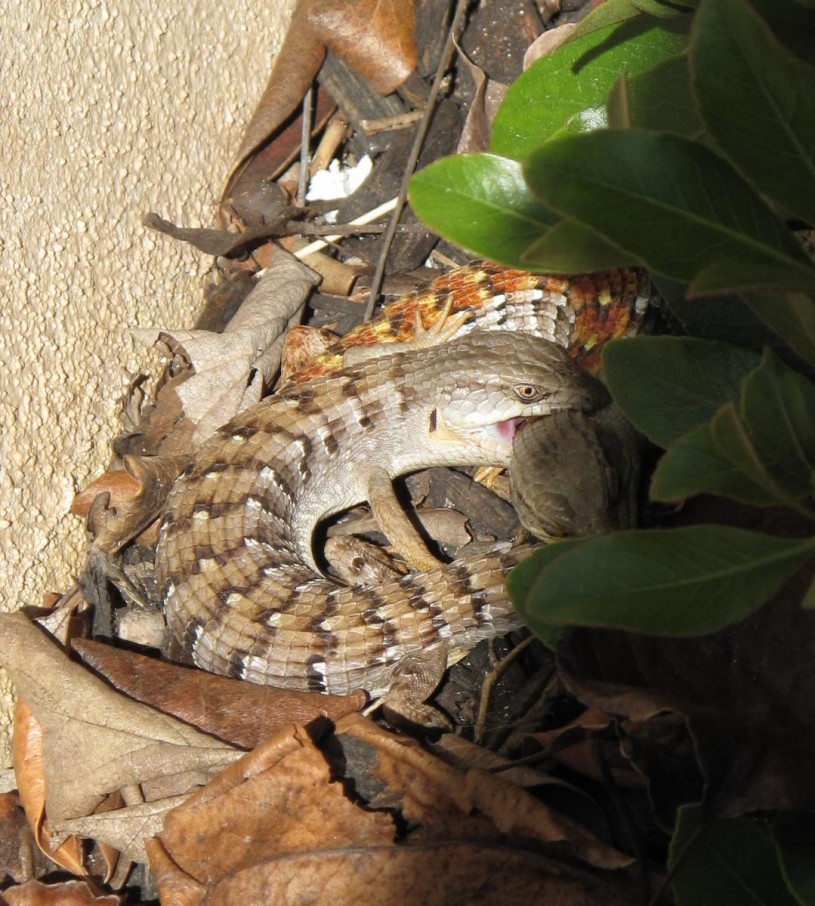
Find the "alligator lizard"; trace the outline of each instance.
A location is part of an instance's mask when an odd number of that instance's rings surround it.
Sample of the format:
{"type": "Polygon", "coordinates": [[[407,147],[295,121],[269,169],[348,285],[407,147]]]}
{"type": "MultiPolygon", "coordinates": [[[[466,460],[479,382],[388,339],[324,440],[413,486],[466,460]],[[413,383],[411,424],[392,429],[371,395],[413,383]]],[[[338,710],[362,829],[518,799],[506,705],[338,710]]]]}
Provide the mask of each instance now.
{"type": "Polygon", "coordinates": [[[503,591],[504,572],[519,556],[501,544],[486,555],[439,566],[394,498],[392,478],[431,465],[508,465],[513,433],[520,419],[568,408],[591,410],[608,400],[604,386],[580,370],[557,345],[538,337],[499,332],[475,332],[444,345],[375,358],[302,384],[292,385],[237,416],[206,443],[172,490],[160,531],[155,561],[170,627],[201,668],[261,683],[341,694],[362,687],[375,696],[387,691],[393,666],[407,654],[442,640],[452,649],[465,650],[518,624],[503,591]],[[339,586],[321,573],[311,546],[314,529],[323,518],[366,500],[392,544],[422,571],[377,588],[339,586]]]}
{"type": "Polygon", "coordinates": [[[529,332],[553,341],[568,349],[570,357],[589,373],[596,375],[600,370],[600,351],[608,340],[639,333],[651,311],[652,293],[647,272],[630,267],[568,277],[544,274],[535,274],[485,261],[477,261],[441,275],[428,284],[386,305],[375,319],[360,325],[338,339],[328,334],[320,354],[309,353],[307,363],[298,362],[296,346],[301,330],[314,335],[313,328],[296,328],[288,334],[286,356],[293,358],[287,369],[293,381],[301,383],[341,367],[350,352],[361,347],[410,340],[417,326],[429,331],[446,307],[452,316],[468,311],[472,316],[455,336],[479,329],[529,332]]]}
{"type": "Polygon", "coordinates": [[[461,651],[518,625],[503,591],[504,572],[526,551],[499,544],[490,554],[441,566],[432,559],[394,499],[391,478],[432,464],[507,464],[516,419],[565,408],[592,408],[604,394],[548,342],[502,331],[525,329],[569,347],[571,356],[586,368],[597,371],[600,347],[608,338],[636,332],[648,308],[649,288],[642,272],[623,270],[571,279],[530,274],[481,261],[438,278],[429,286],[388,305],[377,319],[350,332],[292,378],[282,391],[239,416],[212,438],[176,485],[166,509],[157,550],[157,573],[164,590],[168,624],[200,666],[211,671],[284,687],[341,693],[363,687],[376,696],[387,690],[393,666],[406,654],[442,639],[461,651]],[[423,572],[377,587],[341,587],[320,572],[311,547],[314,528],[321,518],[367,499],[392,542],[423,572]],[[408,339],[418,318],[428,331],[446,307],[448,313],[475,310],[474,324],[499,333],[471,334],[446,346],[373,359],[333,374],[353,347],[408,339]],[[526,401],[518,397],[517,386],[537,397],[526,401]],[[462,435],[453,427],[456,414],[464,420],[462,435]]]}

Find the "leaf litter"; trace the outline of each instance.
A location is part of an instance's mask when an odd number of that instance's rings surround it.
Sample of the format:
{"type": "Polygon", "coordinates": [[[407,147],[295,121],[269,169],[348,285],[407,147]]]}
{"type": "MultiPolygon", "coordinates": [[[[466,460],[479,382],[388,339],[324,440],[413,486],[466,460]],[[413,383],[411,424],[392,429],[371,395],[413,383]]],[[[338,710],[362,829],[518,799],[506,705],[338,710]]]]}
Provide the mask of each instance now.
{"type": "MultiPolygon", "coordinates": [[[[814,739],[801,691],[771,682],[805,659],[791,653],[804,612],[769,617],[762,613],[704,646],[591,630],[569,630],[558,643],[557,664],[539,643],[509,664],[495,685],[481,746],[466,741],[477,715],[482,677],[514,642],[483,647],[455,668],[438,698],[461,735],[417,740],[357,714],[365,696],[329,697],[256,687],[87,639],[87,599],[115,614],[121,628],[134,600],[161,623],[148,589],[156,517],[168,488],[201,440],[296,369],[296,355],[308,362],[340,333],[359,323],[379,265],[385,294],[400,294],[426,279],[428,253],[434,265],[466,262],[467,256],[402,218],[392,251],[382,247],[381,226],[349,227],[362,213],[399,195],[416,124],[425,113],[453,4],[442,0],[409,3],[300,0],[283,47],[225,181],[217,229],[176,226],[151,213],[146,224],[215,257],[197,329],[141,333],[142,342],[162,344],[170,363],[150,403],[131,399],[129,429],[113,442],[111,469],[77,496],[73,510],[87,520],[92,539],[89,557],[101,575],[95,594],[70,592],[42,624],[61,626],[59,640],[21,614],[1,615],[0,658],[21,698],[14,731],[18,794],[3,794],[0,837],[16,844],[0,851],[4,896],[8,903],[122,903],[122,895],[161,903],[354,902],[622,904],[647,901],[663,878],[667,837],[681,803],[707,796],[722,815],[788,806],[813,808],[811,785],[799,769],[814,739]],[[370,178],[348,200],[306,202],[309,162],[302,136],[319,143],[313,158],[341,159],[350,167],[369,154],[376,162],[370,178]],[[724,653],[739,647],[741,662],[760,665],[748,690],[724,653]],[[283,355],[302,321],[325,331],[283,355]],[[768,691],[790,706],[783,723],[765,707],[768,691]],[[313,237],[330,237],[325,251],[294,258],[313,237]],[[57,865],[79,880],[40,883],[57,865]],[[767,661],[768,635],[785,662],[767,661]]],[[[538,54],[574,26],[554,2],[539,10],[524,3],[524,47],[504,5],[487,24],[470,18],[420,159],[484,148],[497,98],[528,45],[538,54]],[[514,49],[501,62],[484,54],[503,40],[514,49]]],[[[464,514],[438,531],[451,547],[518,531],[500,510],[505,501],[459,473],[412,478],[407,490],[428,512],[455,497],[464,514]]],[[[381,539],[363,511],[329,530],[381,539]]],[[[161,648],[173,661],[184,661],[171,642],[161,648]]]]}

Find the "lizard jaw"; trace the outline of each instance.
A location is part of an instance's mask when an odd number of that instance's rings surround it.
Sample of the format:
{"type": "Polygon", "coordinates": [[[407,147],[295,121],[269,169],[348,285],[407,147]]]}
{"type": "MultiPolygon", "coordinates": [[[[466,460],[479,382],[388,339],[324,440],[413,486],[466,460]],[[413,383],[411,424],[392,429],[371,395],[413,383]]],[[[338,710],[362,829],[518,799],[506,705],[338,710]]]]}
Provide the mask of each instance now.
{"type": "Polygon", "coordinates": [[[516,433],[526,420],[526,417],[516,417],[475,427],[451,426],[443,423],[440,413],[436,410],[431,414],[430,427],[430,433],[437,442],[452,442],[471,441],[479,438],[486,439],[489,447],[493,448],[494,452],[500,452],[500,458],[506,458],[511,454],[512,444],[516,433]]]}

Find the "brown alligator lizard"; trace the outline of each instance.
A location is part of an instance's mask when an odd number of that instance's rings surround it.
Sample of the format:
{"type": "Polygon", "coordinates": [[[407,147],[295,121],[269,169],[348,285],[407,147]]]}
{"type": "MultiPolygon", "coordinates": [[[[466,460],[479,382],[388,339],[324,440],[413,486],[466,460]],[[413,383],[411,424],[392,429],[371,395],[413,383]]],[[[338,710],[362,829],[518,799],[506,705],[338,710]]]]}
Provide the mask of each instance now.
{"type": "Polygon", "coordinates": [[[548,342],[502,331],[523,329],[570,347],[571,358],[596,371],[601,345],[611,337],[636,332],[649,304],[648,280],[641,272],[625,270],[571,279],[531,274],[479,261],[438,278],[431,285],[389,305],[375,321],[356,328],[297,374],[282,391],[239,416],[211,439],[176,486],[167,507],[157,551],[157,572],[164,589],[168,623],[198,664],[208,670],[283,687],[340,693],[363,687],[376,696],[387,689],[393,667],[405,654],[441,640],[462,651],[518,625],[503,591],[504,573],[525,552],[500,545],[486,555],[441,566],[432,558],[393,496],[392,477],[435,464],[507,464],[517,418],[568,408],[591,409],[604,394],[548,342]],[[320,573],[312,549],[312,534],[321,518],[367,499],[391,541],[421,573],[376,587],[341,587],[320,573]],[[439,317],[472,310],[475,325],[499,332],[470,335],[445,347],[375,358],[333,375],[352,347],[410,339],[417,318],[427,331],[439,317]]]}
{"type": "Polygon", "coordinates": [[[535,274],[485,261],[477,261],[439,276],[428,284],[386,305],[375,319],[360,325],[338,339],[330,335],[324,339],[322,352],[316,355],[311,351],[305,364],[296,360],[296,344],[301,331],[314,332],[312,328],[295,328],[287,338],[288,354],[295,357],[288,367],[294,381],[304,382],[347,364],[349,352],[362,347],[411,340],[417,326],[429,331],[446,308],[452,317],[468,311],[472,316],[455,335],[459,336],[476,329],[522,331],[546,338],[568,349],[570,357],[589,373],[596,375],[600,370],[600,353],[607,340],[640,333],[646,318],[651,314],[652,292],[647,272],[630,267],[568,277],[546,274],[535,274]]]}
{"type": "Polygon", "coordinates": [[[377,696],[388,689],[393,666],[405,655],[439,641],[461,650],[518,625],[503,589],[504,573],[518,556],[502,544],[487,555],[439,566],[396,501],[391,479],[408,472],[433,465],[508,465],[514,431],[520,419],[568,408],[590,410],[608,400],[604,386],[580,370],[557,345],[538,337],[500,332],[475,332],[444,345],[378,357],[279,392],[236,417],[205,444],[170,494],[155,558],[169,625],[199,666],[211,671],[288,688],[343,693],[362,687],[377,696]],[[377,588],[339,586],[321,573],[311,546],[314,530],[322,519],[365,500],[395,547],[421,571],[377,588]]]}

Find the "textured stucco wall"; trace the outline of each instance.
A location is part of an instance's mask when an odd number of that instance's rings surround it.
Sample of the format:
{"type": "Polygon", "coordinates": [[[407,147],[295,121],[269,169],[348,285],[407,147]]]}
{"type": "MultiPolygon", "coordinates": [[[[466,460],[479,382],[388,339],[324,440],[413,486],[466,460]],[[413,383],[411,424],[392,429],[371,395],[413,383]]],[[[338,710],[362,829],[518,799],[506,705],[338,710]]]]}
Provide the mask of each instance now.
{"type": "MultiPolygon", "coordinates": [[[[270,0],[258,5],[196,0],[5,0],[3,7],[3,47],[0,58],[0,404],[0,610],[40,603],[44,591],[65,590],[77,568],[85,530],[78,519],[66,513],[76,489],[104,468],[115,429],[118,402],[130,378],[154,358],[134,345],[127,331],[133,327],[188,325],[200,298],[199,282],[208,264],[204,258],[143,229],[140,218],[150,209],[182,225],[209,225],[221,182],[254,104],[262,90],[294,0],[270,0]]],[[[0,676],[0,767],[7,762],[9,683],[0,676]]]]}

